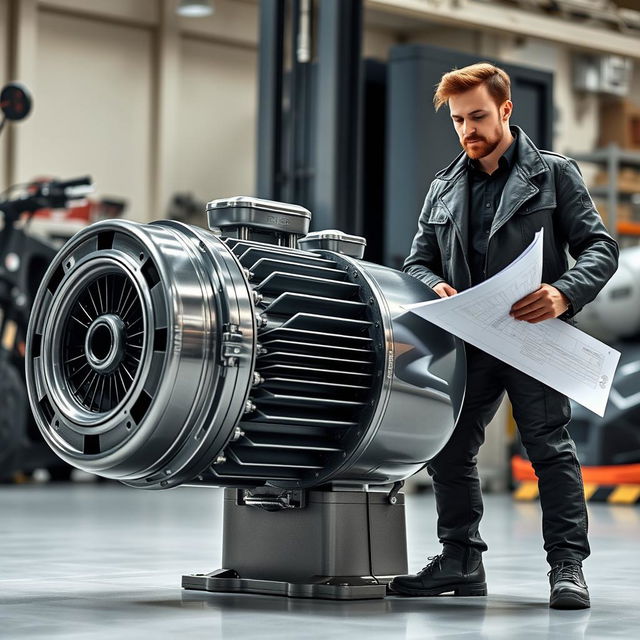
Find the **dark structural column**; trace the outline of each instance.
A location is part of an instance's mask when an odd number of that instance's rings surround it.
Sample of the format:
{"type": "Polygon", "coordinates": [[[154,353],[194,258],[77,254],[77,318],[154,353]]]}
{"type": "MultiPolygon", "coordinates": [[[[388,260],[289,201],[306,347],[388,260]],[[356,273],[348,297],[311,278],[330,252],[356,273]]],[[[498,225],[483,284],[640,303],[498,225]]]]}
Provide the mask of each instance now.
{"type": "Polygon", "coordinates": [[[282,99],[283,77],[283,55],[285,12],[284,0],[261,0],[260,7],[259,77],[258,101],[257,160],[257,186],[256,190],[258,197],[276,200],[281,199],[282,167],[282,99]]]}
{"type": "Polygon", "coordinates": [[[361,121],[361,80],[362,0],[323,0],[319,3],[318,30],[318,70],[315,162],[315,178],[313,202],[313,227],[317,229],[326,228],[337,228],[352,233],[361,231],[359,180],[361,121]]]}

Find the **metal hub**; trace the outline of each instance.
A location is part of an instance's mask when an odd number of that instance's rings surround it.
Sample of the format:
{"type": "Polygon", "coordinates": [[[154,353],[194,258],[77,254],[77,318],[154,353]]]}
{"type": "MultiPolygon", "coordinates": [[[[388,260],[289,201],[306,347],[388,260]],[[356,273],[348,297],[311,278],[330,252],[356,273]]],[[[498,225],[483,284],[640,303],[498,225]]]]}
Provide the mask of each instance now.
{"type": "Polygon", "coordinates": [[[95,319],[88,329],[85,339],[85,352],[89,366],[96,372],[107,374],[113,372],[121,363],[125,354],[125,326],[120,317],[113,314],[105,314],[95,319]]]}

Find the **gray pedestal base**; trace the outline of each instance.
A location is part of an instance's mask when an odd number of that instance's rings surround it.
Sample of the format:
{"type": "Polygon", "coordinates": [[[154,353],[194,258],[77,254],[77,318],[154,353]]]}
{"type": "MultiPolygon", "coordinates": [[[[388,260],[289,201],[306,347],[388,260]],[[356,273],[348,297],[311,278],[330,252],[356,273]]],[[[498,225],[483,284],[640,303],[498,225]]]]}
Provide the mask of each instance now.
{"type": "Polygon", "coordinates": [[[386,593],[386,585],[394,575],[407,573],[406,535],[403,494],[398,494],[395,505],[388,502],[386,493],[347,491],[310,491],[305,508],[269,511],[243,504],[236,490],[225,489],[223,535],[223,569],[209,573],[183,576],[182,586],[186,589],[222,592],[268,594],[292,597],[322,598],[343,600],[383,598],[386,593]]]}

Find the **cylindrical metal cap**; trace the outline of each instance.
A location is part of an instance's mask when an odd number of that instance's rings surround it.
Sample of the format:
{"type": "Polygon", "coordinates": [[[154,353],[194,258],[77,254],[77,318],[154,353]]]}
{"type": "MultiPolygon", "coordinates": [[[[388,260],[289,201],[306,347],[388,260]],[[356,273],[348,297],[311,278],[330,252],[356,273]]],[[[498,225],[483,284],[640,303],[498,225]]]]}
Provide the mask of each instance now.
{"type": "Polygon", "coordinates": [[[347,234],[339,230],[329,229],[309,233],[304,237],[299,239],[298,243],[301,249],[306,250],[317,250],[319,249],[331,251],[359,259],[363,258],[366,245],[366,241],[364,237],[347,234]]]}
{"type": "Polygon", "coordinates": [[[311,212],[302,206],[245,196],[237,196],[231,198],[219,199],[209,202],[206,207],[209,227],[222,229],[244,227],[266,229],[285,234],[305,235],[308,231],[311,217],[311,212]]]}

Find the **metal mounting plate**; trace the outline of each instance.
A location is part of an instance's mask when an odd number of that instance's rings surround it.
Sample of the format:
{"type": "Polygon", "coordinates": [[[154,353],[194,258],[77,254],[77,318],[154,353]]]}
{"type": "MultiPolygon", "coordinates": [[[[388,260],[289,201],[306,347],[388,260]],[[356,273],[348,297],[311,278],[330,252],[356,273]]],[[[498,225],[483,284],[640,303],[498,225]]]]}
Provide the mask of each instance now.
{"type": "Polygon", "coordinates": [[[349,576],[312,576],[307,581],[293,582],[241,578],[234,570],[220,569],[207,574],[198,574],[186,575],[182,577],[182,588],[189,590],[202,590],[210,592],[223,592],[271,595],[276,595],[288,597],[313,598],[340,600],[374,599],[384,598],[386,594],[386,584],[370,576],[359,577],[349,576]]]}

